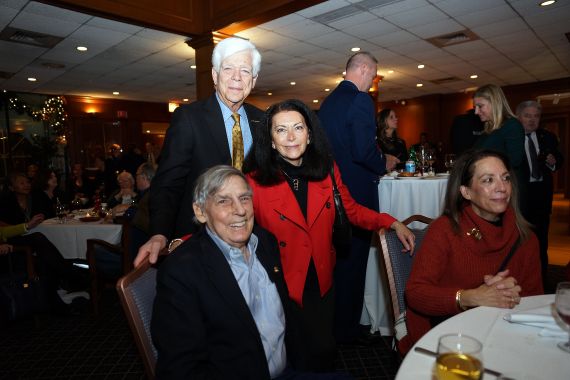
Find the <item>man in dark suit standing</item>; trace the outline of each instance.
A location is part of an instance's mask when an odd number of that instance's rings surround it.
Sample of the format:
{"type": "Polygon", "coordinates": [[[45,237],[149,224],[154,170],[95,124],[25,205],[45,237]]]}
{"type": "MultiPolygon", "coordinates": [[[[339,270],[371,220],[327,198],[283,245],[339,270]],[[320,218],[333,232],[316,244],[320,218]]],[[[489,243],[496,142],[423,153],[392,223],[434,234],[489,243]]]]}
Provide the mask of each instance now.
{"type": "Polygon", "coordinates": [[[228,38],[217,44],[212,55],[212,76],[216,91],[208,99],[181,106],[174,112],[165,140],[158,169],[151,186],[150,195],[151,237],[140,249],[134,265],[139,265],[143,258],[150,255],[151,262],[155,262],[159,251],[164,248],[172,237],[179,237],[194,231],[190,221],[194,214],[191,200],[194,183],[200,174],[209,168],[219,164],[233,165],[241,169],[241,162],[252,144],[252,132],[262,120],[264,114],[258,109],[243,102],[254,87],[260,69],[261,55],[251,42],[238,38],[228,38]]]}
{"type": "MultiPolygon", "coordinates": [[[[353,55],[347,62],[345,79],[325,100],[320,108],[318,115],[330,141],[335,159],[341,172],[343,182],[347,185],[352,196],[359,203],[378,212],[377,181],[388,170],[392,170],[399,161],[395,157],[383,154],[377,147],[376,140],[375,106],[368,92],[377,74],[377,59],[368,52],[360,52],[353,55]]],[[[363,303],[365,275],[372,233],[353,227],[353,236],[350,254],[345,258],[337,258],[335,273],[335,289],[336,293],[335,312],[335,335],[338,342],[349,342],[359,339],[362,334],[360,319],[363,303]]]]}
{"type": "Polygon", "coordinates": [[[558,148],[559,141],[557,136],[543,128],[539,128],[540,119],[542,108],[540,104],[535,101],[525,101],[518,105],[516,113],[525,130],[525,155],[526,161],[525,172],[528,183],[524,184],[527,188],[529,201],[532,202],[532,207],[525,207],[525,218],[533,225],[533,229],[539,239],[541,260],[541,268],[544,285],[546,280],[548,261],[548,234],[553,196],[553,172],[559,169],[563,163],[563,157],[558,148]]]}

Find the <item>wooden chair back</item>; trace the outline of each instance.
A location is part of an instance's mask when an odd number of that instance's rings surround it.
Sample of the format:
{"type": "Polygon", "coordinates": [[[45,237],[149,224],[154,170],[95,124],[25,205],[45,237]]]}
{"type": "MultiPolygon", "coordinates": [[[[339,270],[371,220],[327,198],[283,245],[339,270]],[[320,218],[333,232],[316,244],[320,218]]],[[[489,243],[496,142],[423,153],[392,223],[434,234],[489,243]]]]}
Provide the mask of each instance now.
{"type": "Polygon", "coordinates": [[[157,356],[157,352],[152,342],[150,331],[150,326],[153,305],[156,294],[156,277],[157,269],[152,266],[147,259],[145,262],[118,280],[116,287],[118,293],[131,330],[133,334],[136,344],[144,364],[146,374],[149,379],[154,379],[155,375],[155,368],[157,356]]]}
{"type": "MultiPolygon", "coordinates": [[[[397,236],[395,231],[383,229],[379,232],[379,236],[380,246],[386,270],[394,319],[394,321],[398,321],[399,317],[406,310],[404,293],[407,280],[410,274],[415,254],[419,249],[423,240],[427,228],[421,230],[417,229],[411,229],[415,236],[415,248],[414,255],[402,252],[403,246],[397,236]]],[[[429,225],[433,219],[420,215],[414,215],[401,222],[405,225],[415,222],[421,222],[429,225]]]]}

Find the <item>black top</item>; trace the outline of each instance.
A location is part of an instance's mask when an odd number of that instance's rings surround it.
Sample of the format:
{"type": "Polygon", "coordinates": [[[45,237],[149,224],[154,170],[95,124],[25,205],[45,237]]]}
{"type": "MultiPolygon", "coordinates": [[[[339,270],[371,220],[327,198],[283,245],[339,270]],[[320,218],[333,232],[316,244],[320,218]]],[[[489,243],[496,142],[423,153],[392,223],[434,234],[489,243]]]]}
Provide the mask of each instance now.
{"type": "Polygon", "coordinates": [[[398,137],[393,138],[383,138],[378,140],[378,144],[383,153],[392,155],[399,159],[402,164],[408,159],[408,154],[406,144],[404,140],[398,137]]]}

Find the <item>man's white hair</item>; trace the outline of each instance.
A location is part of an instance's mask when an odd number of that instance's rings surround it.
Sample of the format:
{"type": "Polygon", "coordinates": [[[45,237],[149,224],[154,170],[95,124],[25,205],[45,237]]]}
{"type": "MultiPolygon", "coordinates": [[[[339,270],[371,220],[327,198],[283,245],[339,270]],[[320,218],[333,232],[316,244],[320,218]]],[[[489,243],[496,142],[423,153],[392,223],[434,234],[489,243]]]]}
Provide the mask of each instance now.
{"type": "Polygon", "coordinates": [[[260,69],[261,61],[261,56],[254,44],[247,40],[235,37],[230,37],[219,42],[214,49],[212,56],[212,65],[214,70],[218,73],[220,72],[221,63],[227,58],[232,55],[247,50],[251,52],[252,64],[252,73],[254,77],[257,77],[260,69]]]}

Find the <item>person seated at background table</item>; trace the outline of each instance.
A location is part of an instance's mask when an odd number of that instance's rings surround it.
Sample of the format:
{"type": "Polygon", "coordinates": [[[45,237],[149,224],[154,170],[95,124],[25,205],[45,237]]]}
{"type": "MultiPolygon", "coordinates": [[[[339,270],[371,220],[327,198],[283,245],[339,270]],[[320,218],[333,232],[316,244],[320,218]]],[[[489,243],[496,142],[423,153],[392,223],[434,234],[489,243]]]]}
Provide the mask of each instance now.
{"type": "Polygon", "coordinates": [[[290,325],[294,325],[295,334],[290,335],[293,349],[288,352],[294,368],[309,371],[327,371],[334,370],[336,346],[333,334],[334,306],[333,274],[337,256],[332,243],[333,226],[335,215],[331,171],[334,166],[334,177],[350,222],[358,227],[369,230],[391,228],[395,230],[406,249],[414,251],[414,236],[404,225],[388,214],[376,212],[356,203],[343,183],[340,171],[332,159],[326,137],[315,114],[302,101],[291,99],[273,105],[267,110],[264,126],[255,130],[253,146],[244,163],[244,171],[254,192],[253,203],[257,223],[274,234],[278,239],[285,278],[292,302],[290,325]]]}
{"type": "Polygon", "coordinates": [[[134,189],[135,185],[135,181],[132,175],[128,171],[123,171],[117,175],[116,181],[120,187],[108,197],[107,201],[107,205],[109,209],[111,209],[118,205],[123,205],[124,210],[118,209],[116,211],[124,211],[131,205],[133,201],[136,201],[137,195],[134,189]]]}
{"type": "MultiPolygon", "coordinates": [[[[134,204],[125,205],[119,204],[112,209],[114,213],[124,212],[123,218],[127,218],[131,221],[129,235],[129,252],[132,261],[136,257],[138,250],[149,238],[150,223],[149,216],[149,190],[152,178],[154,177],[155,171],[154,167],[147,163],[140,165],[136,172],[136,183],[139,194],[138,201],[134,204]]],[[[97,246],[95,254],[98,272],[99,271],[109,277],[118,277],[122,274],[122,262],[121,257],[107,252],[104,248],[97,246]]]]}
{"type": "Polygon", "coordinates": [[[55,207],[58,201],[63,201],[63,196],[58,187],[58,180],[55,171],[48,169],[39,172],[37,176],[36,187],[32,189],[32,203],[36,212],[43,214],[46,219],[52,218],[56,216],[55,207]]]}
{"type": "Polygon", "coordinates": [[[543,290],[541,279],[538,241],[518,209],[516,180],[506,157],[500,153],[489,150],[467,151],[457,159],[449,177],[443,215],[431,223],[415,258],[405,292],[407,306],[406,315],[407,336],[399,341],[399,350],[406,352],[424,334],[439,321],[472,307],[481,306],[512,308],[519,303],[521,297],[542,294],[543,290]]]}
{"type": "Polygon", "coordinates": [[[417,154],[418,153],[419,153],[422,147],[426,150],[429,149],[435,149],[435,145],[431,142],[428,139],[428,135],[425,131],[420,134],[420,141],[412,146],[417,154]]]}
{"type": "Polygon", "coordinates": [[[473,102],[476,114],[484,124],[484,131],[474,145],[475,149],[492,149],[501,152],[507,157],[516,176],[518,187],[518,205],[522,210],[524,215],[526,212],[525,208],[529,204],[527,200],[527,181],[525,173],[524,162],[525,149],[524,145],[525,139],[525,135],[523,126],[512,111],[502,90],[499,86],[492,84],[488,84],[477,89],[473,96],[473,102]]]}
{"type": "Polygon", "coordinates": [[[401,162],[395,166],[398,168],[403,168],[405,163],[408,158],[408,154],[405,141],[397,136],[398,119],[394,110],[387,108],[379,112],[377,116],[377,141],[380,148],[384,154],[389,154],[397,157],[401,162]]]}
{"type": "MultiPolygon", "coordinates": [[[[287,367],[287,344],[291,326],[286,321],[288,310],[287,292],[275,237],[261,227],[254,225],[252,191],[241,171],[229,166],[219,165],[208,170],[198,178],[194,189],[193,204],[195,219],[202,225],[201,229],[167,256],[159,268],[157,276],[157,292],[154,304],[151,326],[152,338],[158,352],[156,379],[187,379],[192,378],[215,379],[295,379],[295,372],[287,367]]],[[[323,377],[315,376],[310,378],[343,378],[334,375],[323,377]]]]}
{"type": "Polygon", "coordinates": [[[68,183],[67,191],[69,198],[69,202],[75,199],[82,200],[89,200],[93,197],[94,193],[94,183],[88,179],[88,176],[84,172],[82,163],[75,163],[72,167],[72,174],[70,179],[68,183]]]}
{"type": "MultiPolygon", "coordinates": [[[[88,278],[70,263],[64,259],[58,249],[40,232],[30,232],[26,234],[12,237],[6,241],[11,244],[18,244],[30,246],[36,254],[38,261],[38,274],[47,278],[55,289],[60,287],[68,291],[83,290],[87,288],[88,278]]],[[[45,220],[43,214],[38,213],[31,199],[31,184],[26,175],[20,172],[13,172],[8,175],[8,192],[0,201],[0,220],[5,225],[12,225],[25,224],[27,232],[45,220]]]]}

